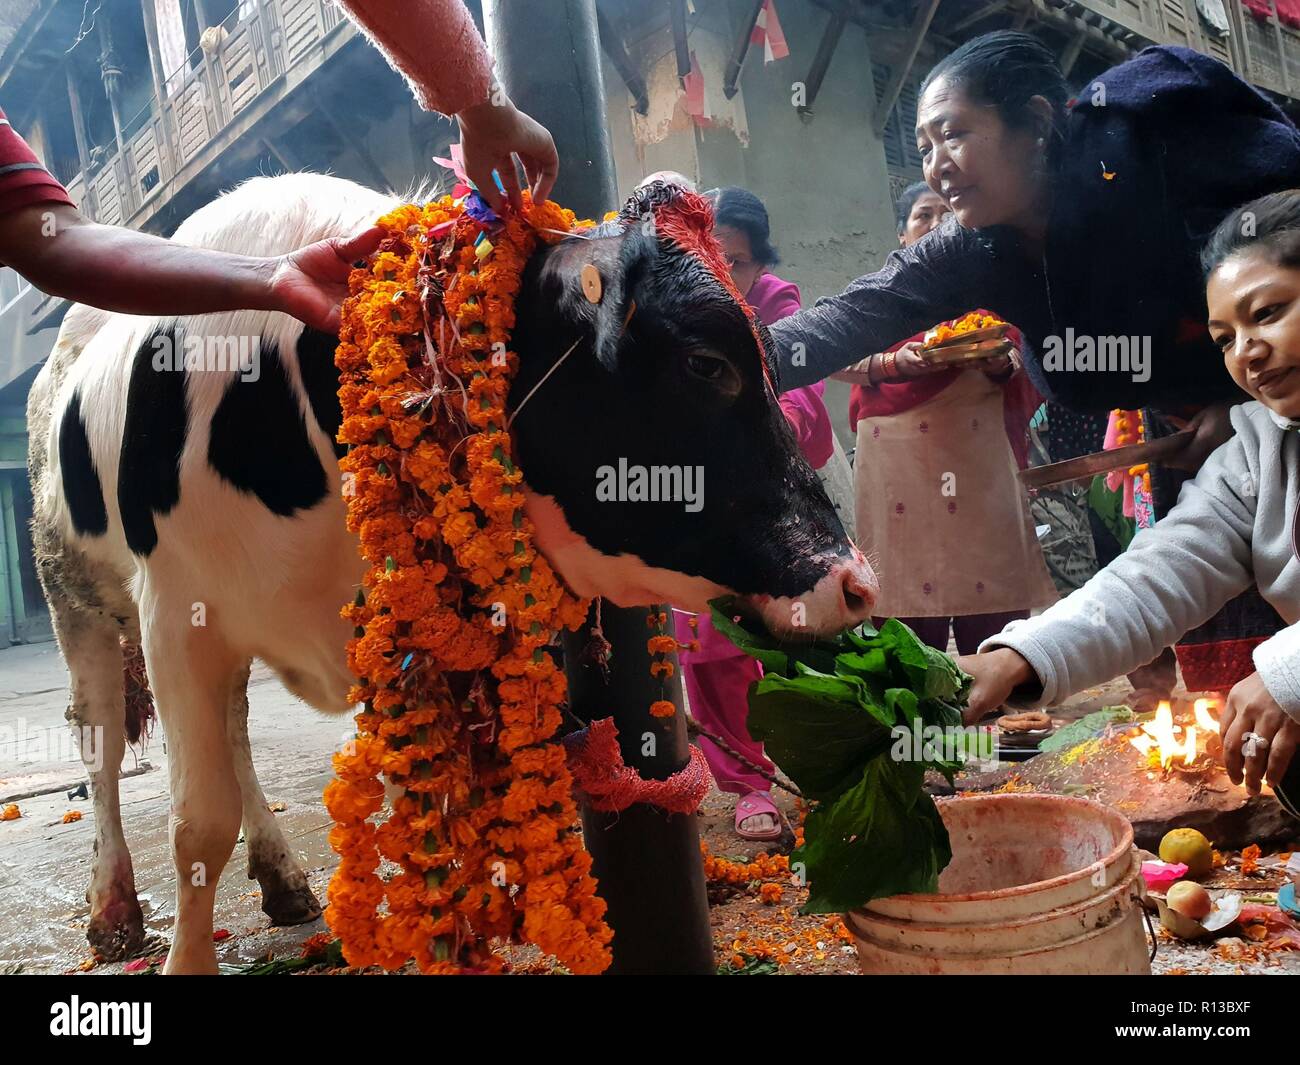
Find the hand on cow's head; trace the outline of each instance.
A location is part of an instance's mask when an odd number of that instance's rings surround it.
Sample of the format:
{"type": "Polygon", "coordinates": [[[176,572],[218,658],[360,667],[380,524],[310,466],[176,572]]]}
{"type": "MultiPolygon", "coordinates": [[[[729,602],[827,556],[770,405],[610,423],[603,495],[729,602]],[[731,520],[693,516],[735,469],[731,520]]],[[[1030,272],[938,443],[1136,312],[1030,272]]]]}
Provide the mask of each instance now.
{"type": "Polygon", "coordinates": [[[514,341],[521,360],[510,398],[516,449],[529,486],[529,513],[537,526],[539,546],[574,590],[628,606],[664,602],[699,610],[715,595],[737,592],[777,631],[818,633],[836,630],[865,618],[875,598],[875,578],[861,554],[850,545],[818,478],[805,463],[776,400],[764,329],[754,323],[727,280],[700,197],[650,187],[651,211],[635,214],[648,200],[641,192],[621,220],[544,252],[530,266],[518,304],[514,341]],[[689,197],[687,220],[665,214],[676,197],[689,197]]]}

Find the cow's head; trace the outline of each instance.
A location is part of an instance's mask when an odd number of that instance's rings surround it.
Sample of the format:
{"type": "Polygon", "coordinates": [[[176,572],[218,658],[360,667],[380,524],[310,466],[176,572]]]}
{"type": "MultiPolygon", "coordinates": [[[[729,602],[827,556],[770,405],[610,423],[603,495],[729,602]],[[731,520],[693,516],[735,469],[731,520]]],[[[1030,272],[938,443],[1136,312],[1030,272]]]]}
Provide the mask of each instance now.
{"type": "Polygon", "coordinates": [[[769,338],[736,293],[711,231],[712,213],[703,197],[659,183],[639,191],[614,221],[546,250],[531,262],[518,303],[514,341],[521,363],[509,397],[517,452],[528,483],[528,513],[536,525],[538,545],[573,590],[627,606],[664,602],[699,611],[714,596],[737,592],[776,633],[828,634],[867,617],[876,596],[876,576],[845,532],[817,477],[803,459],[777,402],[769,338]]]}

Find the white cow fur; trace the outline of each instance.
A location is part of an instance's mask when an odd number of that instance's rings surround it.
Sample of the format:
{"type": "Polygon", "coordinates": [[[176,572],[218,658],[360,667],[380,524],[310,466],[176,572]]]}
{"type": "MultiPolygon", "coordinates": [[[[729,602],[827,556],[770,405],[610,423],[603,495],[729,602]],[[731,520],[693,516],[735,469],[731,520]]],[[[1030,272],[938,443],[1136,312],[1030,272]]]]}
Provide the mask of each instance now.
{"type": "MultiPolygon", "coordinates": [[[[212,970],[216,964],[211,938],[214,889],[244,820],[251,861],[259,855],[274,888],[310,894],[261,795],[247,746],[245,686],[248,660],[257,656],[273,667],[291,690],[321,710],[344,712],[350,678],[342,651],[351,631],[338,609],[353,596],[365,567],[346,528],[338,467],[331,444],[312,416],[294,358],[302,324],[278,312],[234,312],[190,318],[182,324],[187,335],[258,337],[277,345],[329,484],[326,498],[309,511],[282,518],[217,477],[206,461],[210,419],[236,370],[189,374],[189,429],[181,462],[181,501],[168,515],[155,517],[159,544],[146,560],[136,559],[127,548],[114,491],[133,354],[168,321],[75,310],[64,325],[56,351],[33,388],[34,403],[50,413],[44,441],[49,472],[35,477],[37,524],[44,528],[52,566],[63,571],[49,594],[74,687],[70,717],[101,728],[105,770],[92,775],[97,813],[97,858],[89,898],[110,920],[135,904],[130,862],[118,815],[116,772],[122,756],[122,679],[118,632],[132,636],[138,623],[154,697],[168,739],[173,811],[172,844],[178,883],[176,932],[167,971],[212,970]],[[59,422],[74,388],[80,390],[81,408],[110,520],[106,536],[77,537],[62,496],[58,465],[59,422]],[[104,610],[78,610],[64,587],[71,582],[92,586],[104,610]]],[[[174,235],[181,242],[255,255],[283,254],[316,240],[359,232],[400,201],[339,179],[307,174],[250,181],[195,213],[174,235]]]]}

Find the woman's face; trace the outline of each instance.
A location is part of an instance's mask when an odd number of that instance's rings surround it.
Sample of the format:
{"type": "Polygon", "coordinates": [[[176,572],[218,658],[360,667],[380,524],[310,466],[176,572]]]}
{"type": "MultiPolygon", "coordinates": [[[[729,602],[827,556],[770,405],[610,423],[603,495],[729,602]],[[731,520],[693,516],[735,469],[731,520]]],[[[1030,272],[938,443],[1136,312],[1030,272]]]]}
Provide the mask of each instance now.
{"type": "Polygon", "coordinates": [[[937,226],[950,209],[942,197],[932,191],[925,191],[918,196],[912,207],[899,238],[900,245],[907,246],[913,244],[937,226]]]}
{"type": "Polygon", "coordinates": [[[943,198],[965,228],[976,228],[994,225],[1012,225],[1029,230],[1041,216],[1042,168],[1046,131],[1050,129],[1051,105],[1041,97],[1034,97],[1028,106],[1039,118],[1022,129],[1008,128],[995,106],[972,101],[966,93],[941,78],[927,87],[919,106],[916,133],[926,183],[943,198]]]}
{"type": "Polygon", "coordinates": [[[1207,286],[1208,326],[1212,339],[1223,351],[1227,371],[1244,391],[1284,417],[1300,419],[1300,270],[1280,265],[1260,251],[1246,251],[1227,258],[1210,276],[1207,286]]]}
{"type": "Polygon", "coordinates": [[[742,296],[747,296],[754,283],[763,270],[763,264],[757,263],[754,259],[749,238],[745,232],[730,225],[720,224],[715,226],[715,234],[719,241],[731,270],[732,279],[742,296]]]}

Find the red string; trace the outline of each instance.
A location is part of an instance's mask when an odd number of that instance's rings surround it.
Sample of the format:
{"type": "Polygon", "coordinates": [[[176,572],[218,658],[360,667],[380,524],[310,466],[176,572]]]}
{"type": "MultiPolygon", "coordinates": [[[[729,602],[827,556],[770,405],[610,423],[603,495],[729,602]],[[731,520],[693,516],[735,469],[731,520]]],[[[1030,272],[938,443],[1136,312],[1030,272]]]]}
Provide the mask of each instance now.
{"type": "Polygon", "coordinates": [[[619,812],[638,802],[653,805],[672,813],[690,814],[695,812],[713,784],[703,751],[691,745],[688,765],[664,780],[645,779],[625,763],[617,741],[618,731],[611,717],[590,723],[589,727],[564,738],[569,769],[577,786],[592,809],[603,812],[619,812]]]}

